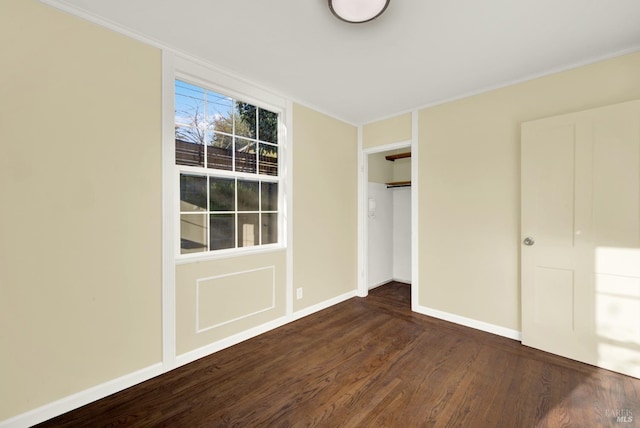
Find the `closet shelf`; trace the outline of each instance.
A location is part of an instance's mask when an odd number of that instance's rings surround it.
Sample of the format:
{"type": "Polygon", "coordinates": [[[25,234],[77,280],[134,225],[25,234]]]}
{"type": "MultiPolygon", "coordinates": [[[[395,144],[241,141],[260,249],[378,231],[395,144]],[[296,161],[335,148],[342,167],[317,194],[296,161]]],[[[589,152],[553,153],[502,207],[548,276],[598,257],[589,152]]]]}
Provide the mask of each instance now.
{"type": "Polygon", "coordinates": [[[406,187],[410,187],[411,185],[411,181],[398,181],[396,182],[391,182],[385,183],[388,189],[389,188],[406,187]]]}
{"type": "Polygon", "coordinates": [[[389,155],[385,156],[385,159],[389,161],[394,161],[397,159],[406,158],[411,157],[411,152],[407,152],[403,153],[400,153],[392,155],[389,155]]]}

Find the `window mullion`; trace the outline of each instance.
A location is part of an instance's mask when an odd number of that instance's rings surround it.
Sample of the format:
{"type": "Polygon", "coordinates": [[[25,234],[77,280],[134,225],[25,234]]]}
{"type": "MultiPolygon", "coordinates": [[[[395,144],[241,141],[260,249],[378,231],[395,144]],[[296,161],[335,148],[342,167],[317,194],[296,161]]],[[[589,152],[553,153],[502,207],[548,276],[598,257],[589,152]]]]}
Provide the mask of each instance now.
{"type": "Polygon", "coordinates": [[[205,125],[204,128],[200,128],[200,124],[196,123],[196,126],[202,130],[203,134],[203,140],[202,142],[204,147],[203,151],[204,153],[204,157],[203,164],[204,168],[208,168],[208,158],[207,135],[206,125],[207,113],[207,91],[203,89],[203,121],[205,125]]]}
{"type": "Polygon", "coordinates": [[[232,172],[236,172],[236,128],[235,124],[236,120],[236,113],[235,115],[236,107],[236,103],[235,99],[232,103],[231,119],[232,125],[232,135],[233,133],[232,142],[232,172]]]}
{"type": "Polygon", "coordinates": [[[235,185],[235,198],[234,215],[235,225],[234,248],[238,248],[239,229],[238,214],[238,180],[236,177],[234,181],[235,185]]]}
{"type": "Polygon", "coordinates": [[[179,138],[184,143],[178,148],[176,143],[176,163],[175,168],[180,196],[176,210],[180,219],[185,215],[185,222],[180,221],[179,252],[186,257],[198,252],[226,254],[250,246],[261,247],[266,242],[281,243],[280,231],[277,237],[272,236],[274,229],[281,230],[282,156],[283,152],[279,143],[282,136],[279,114],[265,110],[265,123],[261,122],[261,109],[257,104],[241,103],[236,99],[212,92],[205,86],[176,81],[176,88],[192,88],[192,97],[185,96],[175,106],[176,114],[173,125],[186,127],[187,117],[193,118],[189,123],[192,128],[183,132],[190,138],[183,138],[176,127],[176,142],[179,138]],[[263,198],[273,198],[272,192],[277,189],[278,205],[275,210],[263,211],[263,198]],[[231,147],[231,154],[220,152],[208,143],[213,141],[214,131],[216,136],[216,146],[231,147]],[[242,121],[254,113],[254,131],[245,132],[250,123],[242,121]],[[243,194],[243,208],[253,208],[257,196],[257,209],[240,211],[240,189],[243,194]],[[194,142],[204,145],[198,151],[204,159],[195,156],[197,147],[194,142]],[[250,155],[253,143],[255,148],[253,161],[250,155]],[[267,189],[263,189],[263,183],[273,183],[267,189]],[[187,116],[178,116],[181,111],[189,112],[187,116]],[[260,157],[263,151],[270,154],[264,158],[260,157]],[[265,169],[261,168],[261,160],[265,160],[265,169]],[[181,188],[184,175],[185,189],[181,188]],[[264,231],[262,222],[267,222],[264,231]],[[229,234],[231,226],[235,230],[229,234]],[[255,231],[253,224],[260,230],[255,231]]]}
{"type": "Polygon", "coordinates": [[[260,148],[261,146],[259,142],[260,140],[260,133],[258,123],[259,125],[259,118],[260,108],[256,107],[255,123],[256,135],[256,172],[259,176],[260,172],[260,148]]]}
{"type": "Polygon", "coordinates": [[[262,237],[262,181],[259,181],[258,190],[258,225],[259,245],[262,245],[263,240],[262,237]]]}
{"type": "Polygon", "coordinates": [[[207,207],[206,214],[206,233],[207,251],[211,251],[211,208],[210,203],[211,199],[210,190],[211,192],[210,176],[207,176],[207,186],[206,193],[207,197],[206,201],[207,207]]]}

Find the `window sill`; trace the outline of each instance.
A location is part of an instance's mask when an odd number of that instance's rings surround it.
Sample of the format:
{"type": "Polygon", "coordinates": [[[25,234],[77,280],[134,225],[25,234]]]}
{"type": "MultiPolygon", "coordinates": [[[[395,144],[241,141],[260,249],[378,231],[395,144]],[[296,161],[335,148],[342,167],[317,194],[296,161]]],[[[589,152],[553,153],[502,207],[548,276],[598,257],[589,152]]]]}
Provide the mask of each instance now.
{"type": "Polygon", "coordinates": [[[190,254],[180,254],[175,256],[175,264],[177,265],[195,263],[231,258],[249,256],[258,254],[282,251],[286,250],[286,245],[280,244],[273,244],[271,245],[267,245],[248,248],[224,250],[219,250],[214,252],[190,254]]]}

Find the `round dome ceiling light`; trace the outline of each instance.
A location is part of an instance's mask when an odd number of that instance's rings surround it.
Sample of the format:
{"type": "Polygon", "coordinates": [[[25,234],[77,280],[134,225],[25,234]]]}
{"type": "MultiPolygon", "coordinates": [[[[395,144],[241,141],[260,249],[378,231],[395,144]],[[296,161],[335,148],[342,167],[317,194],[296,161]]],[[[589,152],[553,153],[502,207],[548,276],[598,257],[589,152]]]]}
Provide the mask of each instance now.
{"type": "Polygon", "coordinates": [[[390,0],[328,0],[329,7],[332,13],[339,19],[349,23],[362,23],[370,21],[378,17],[385,11],[389,4],[390,0]]]}

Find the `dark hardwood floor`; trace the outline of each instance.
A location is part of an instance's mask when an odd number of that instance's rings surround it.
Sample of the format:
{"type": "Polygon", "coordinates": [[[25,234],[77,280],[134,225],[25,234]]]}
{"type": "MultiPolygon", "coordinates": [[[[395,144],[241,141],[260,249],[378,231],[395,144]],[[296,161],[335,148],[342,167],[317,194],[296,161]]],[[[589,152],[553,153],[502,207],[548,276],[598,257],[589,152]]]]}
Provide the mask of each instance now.
{"type": "Polygon", "coordinates": [[[180,427],[429,427],[640,427],[640,380],[572,361],[523,346],[518,342],[410,312],[410,288],[405,284],[391,283],[371,291],[368,298],[355,298],[182,367],[124,391],[43,423],[40,427],[138,427],[157,426],[180,427]],[[617,421],[616,416],[631,416],[632,422],[617,421]]]}

